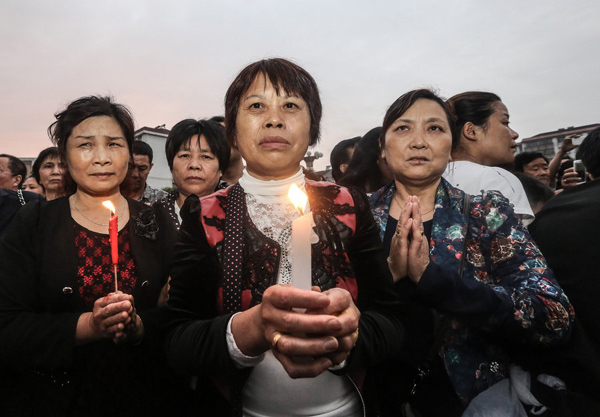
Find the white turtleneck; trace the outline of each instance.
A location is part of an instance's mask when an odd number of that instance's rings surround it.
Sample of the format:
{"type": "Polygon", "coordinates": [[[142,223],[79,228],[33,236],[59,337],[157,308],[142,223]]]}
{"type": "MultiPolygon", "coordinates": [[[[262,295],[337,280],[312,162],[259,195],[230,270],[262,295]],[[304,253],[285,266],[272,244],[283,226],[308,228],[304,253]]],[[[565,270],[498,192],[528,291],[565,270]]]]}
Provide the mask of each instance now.
{"type": "MultiPolygon", "coordinates": [[[[241,367],[255,367],[243,390],[244,417],[260,417],[276,415],[299,416],[357,416],[362,415],[361,401],[353,385],[347,377],[325,372],[315,378],[293,379],[288,376],[283,367],[270,351],[257,357],[248,357],[241,352],[235,343],[231,328],[231,319],[227,329],[227,339],[229,352],[233,360],[241,367]]],[[[261,232],[278,243],[281,248],[280,266],[278,274],[278,284],[291,283],[291,237],[292,223],[300,214],[290,201],[287,195],[292,182],[305,192],[305,179],[301,167],[296,175],[282,180],[263,181],[251,176],[245,169],[239,183],[245,191],[248,212],[253,223],[261,232]]],[[[307,203],[305,213],[311,210],[307,203]]]]}

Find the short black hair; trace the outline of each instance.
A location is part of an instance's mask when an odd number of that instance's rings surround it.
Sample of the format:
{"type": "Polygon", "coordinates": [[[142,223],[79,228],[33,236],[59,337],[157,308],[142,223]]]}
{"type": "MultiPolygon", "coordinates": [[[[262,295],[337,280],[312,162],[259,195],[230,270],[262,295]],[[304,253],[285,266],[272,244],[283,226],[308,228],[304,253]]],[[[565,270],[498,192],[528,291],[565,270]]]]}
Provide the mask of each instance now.
{"type": "Polygon", "coordinates": [[[243,95],[250,87],[256,78],[261,75],[272,84],[277,94],[282,90],[291,95],[299,95],[307,104],[310,116],[310,137],[309,146],[313,146],[318,142],[320,135],[320,125],[322,114],[322,106],[317,85],[312,76],[305,70],[291,61],[281,58],[273,58],[254,62],[243,69],[234,80],[228,89],[225,96],[225,114],[226,136],[229,143],[233,145],[237,130],[236,122],[240,101],[243,95]]]}
{"type": "Polygon", "coordinates": [[[514,159],[514,172],[524,172],[524,166],[537,159],[540,158],[544,159],[546,163],[549,163],[548,159],[540,152],[523,152],[516,155],[514,159]]]}
{"type": "Polygon", "coordinates": [[[133,143],[132,148],[132,155],[143,155],[148,156],[148,158],[151,165],[153,161],[153,151],[150,145],[147,143],[143,141],[139,140],[135,140],[133,143]]]}
{"type": "Polygon", "coordinates": [[[361,138],[360,136],[349,139],[346,139],[339,142],[333,149],[330,155],[330,162],[332,171],[332,175],[333,179],[337,182],[343,174],[340,169],[340,165],[349,163],[350,159],[348,151],[351,148],[355,147],[361,138]]]}
{"type": "Polygon", "coordinates": [[[40,170],[43,163],[49,158],[61,158],[58,148],[53,146],[54,147],[49,147],[41,151],[32,166],[32,175],[41,186],[40,175],[40,170]]]}
{"type": "Polygon", "coordinates": [[[209,120],[212,121],[219,123],[224,123],[225,121],[225,117],[220,115],[218,115],[210,118],[209,120]]]}
{"type": "Polygon", "coordinates": [[[588,172],[596,179],[600,178],[600,128],[597,128],[588,134],[583,140],[576,153],[576,158],[582,160],[588,172]]]}
{"type": "Polygon", "coordinates": [[[229,164],[230,154],[230,146],[225,139],[225,129],[220,123],[204,119],[202,120],[186,119],[175,124],[169,134],[165,146],[165,151],[170,170],[173,170],[173,161],[175,156],[182,146],[188,143],[194,135],[198,135],[198,139],[203,135],[213,154],[216,156],[219,163],[219,170],[224,173],[229,164]]]}
{"type": "Polygon", "coordinates": [[[548,186],[536,178],[525,174],[521,172],[515,172],[514,174],[520,181],[523,186],[525,192],[529,203],[532,208],[534,208],[540,205],[542,206],[555,195],[554,191],[548,186]]]}
{"type": "Polygon", "coordinates": [[[18,184],[18,188],[21,189],[23,184],[26,179],[27,172],[27,168],[22,160],[12,155],[6,154],[0,154],[0,157],[4,157],[9,160],[8,167],[14,177],[15,176],[20,175],[21,177],[20,183],[18,184]]]}
{"type": "Polygon", "coordinates": [[[355,148],[354,153],[345,172],[338,181],[339,184],[348,187],[356,187],[366,192],[370,192],[375,191],[385,184],[378,162],[381,155],[380,140],[381,127],[376,127],[367,132],[359,141],[355,148]]]}

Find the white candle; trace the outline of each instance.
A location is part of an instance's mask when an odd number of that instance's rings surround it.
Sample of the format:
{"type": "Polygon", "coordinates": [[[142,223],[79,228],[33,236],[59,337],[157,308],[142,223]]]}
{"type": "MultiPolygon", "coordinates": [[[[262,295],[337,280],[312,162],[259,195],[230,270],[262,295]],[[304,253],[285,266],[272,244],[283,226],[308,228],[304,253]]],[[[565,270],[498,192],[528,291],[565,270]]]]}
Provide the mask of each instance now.
{"type": "MultiPolygon", "coordinates": [[[[311,261],[312,257],[311,248],[313,220],[312,212],[301,216],[293,221],[292,230],[292,286],[300,289],[311,290],[312,284],[312,274],[311,261]]],[[[295,184],[292,184],[288,195],[296,207],[303,213],[306,205],[307,197],[295,184]]]]}

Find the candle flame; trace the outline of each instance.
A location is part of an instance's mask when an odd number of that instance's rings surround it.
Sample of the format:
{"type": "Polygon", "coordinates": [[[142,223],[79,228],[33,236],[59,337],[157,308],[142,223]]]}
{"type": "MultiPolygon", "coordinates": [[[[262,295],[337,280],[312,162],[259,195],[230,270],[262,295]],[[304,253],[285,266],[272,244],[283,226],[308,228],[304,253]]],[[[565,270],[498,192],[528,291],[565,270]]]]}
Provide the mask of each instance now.
{"type": "Polygon", "coordinates": [[[107,200],[108,201],[104,201],[102,204],[111,211],[111,214],[114,215],[115,213],[115,208],[111,201],[107,200]]]}
{"type": "Polygon", "coordinates": [[[295,207],[304,215],[304,211],[308,198],[307,196],[296,184],[292,184],[288,192],[288,196],[295,207]]]}

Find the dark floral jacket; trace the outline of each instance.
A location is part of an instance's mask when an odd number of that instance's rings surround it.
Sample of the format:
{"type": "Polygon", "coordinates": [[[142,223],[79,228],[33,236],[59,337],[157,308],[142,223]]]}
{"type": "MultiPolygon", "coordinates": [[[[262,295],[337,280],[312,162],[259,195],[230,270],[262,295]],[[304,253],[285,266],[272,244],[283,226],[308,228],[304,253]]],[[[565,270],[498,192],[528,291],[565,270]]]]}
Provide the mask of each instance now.
{"type": "MultiPolygon", "coordinates": [[[[557,283],[543,256],[527,230],[516,216],[508,200],[496,191],[485,191],[482,195],[470,196],[469,221],[463,216],[464,193],[443,179],[437,189],[430,245],[430,263],[418,284],[416,292],[418,299],[435,310],[438,324],[446,317],[445,335],[439,353],[457,393],[463,402],[467,403],[476,395],[507,376],[511,353],[531,347],[548,346],[566,341],[574,320],[574,312],[567,297],[557,283]],[[466,264],[462,277],[457,276],[461,261],[466,252],[466,264]]],[[[387,223],[388,213],[395,187],[392,183],[369,196],[371,205],[382,239],[387,223]]]]}

